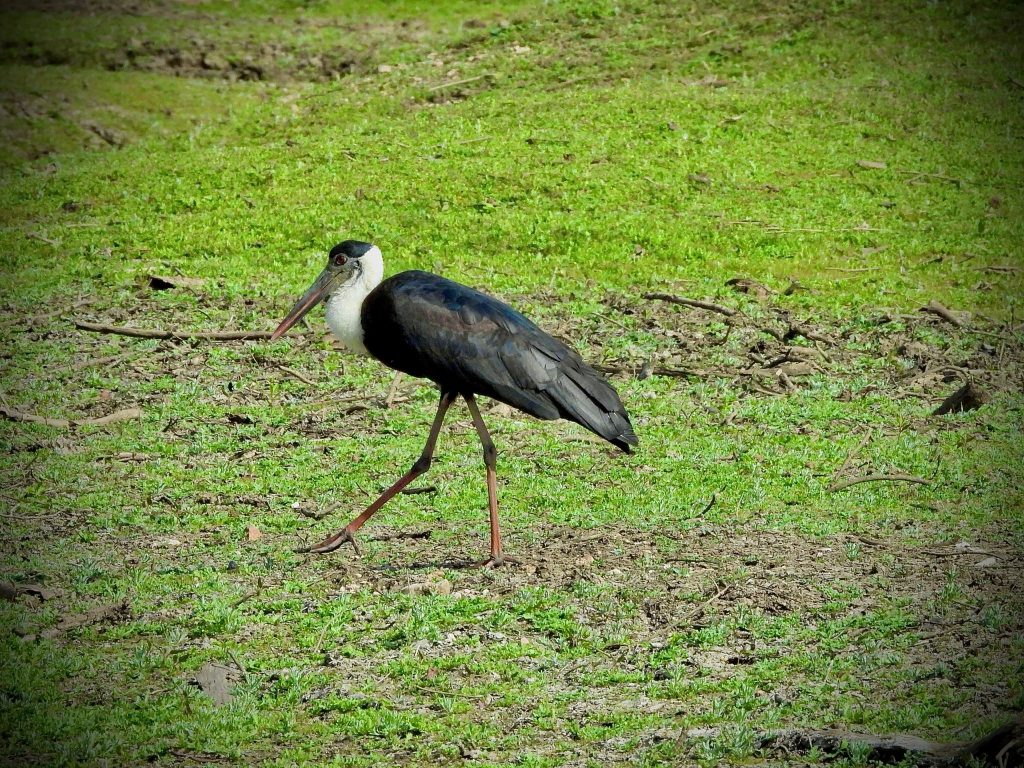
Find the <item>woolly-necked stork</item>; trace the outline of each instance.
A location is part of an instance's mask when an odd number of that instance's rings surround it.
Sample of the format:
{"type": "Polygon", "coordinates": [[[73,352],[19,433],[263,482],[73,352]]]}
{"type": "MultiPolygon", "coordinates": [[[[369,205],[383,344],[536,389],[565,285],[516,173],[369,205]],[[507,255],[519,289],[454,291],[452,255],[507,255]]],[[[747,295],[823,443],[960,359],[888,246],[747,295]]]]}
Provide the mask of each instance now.
{"type": "Polygon", "coordinates": [[[276,329],[271,339],[279,338],[321,301],[326,301],[326,320],[333,334],[352,351],[368,355],[400,372],[434,381],[440,389],[440,401],[424,449],[409,471],[338,533],[303,551],[326,554],[348,541],[358,551],[354,534],[378,509],[429,468],[446,411],[459,396],[465,399],[483,447],[490,517],[491,553],[486,565],[501,565],[504,561],[498,520],[496,452],[475,400],[476,394],[490,397],[544,420],[564,418],[578,423],[627,453],[638,441],[625,408],[613,387],[572,349],[546,333],[516,310],[492,297],[437,275],[416,270],[402,272],[382,281],[384,268],[381,250],[371,243],[349,240],[332,247],[325,268],[276,329]]]}

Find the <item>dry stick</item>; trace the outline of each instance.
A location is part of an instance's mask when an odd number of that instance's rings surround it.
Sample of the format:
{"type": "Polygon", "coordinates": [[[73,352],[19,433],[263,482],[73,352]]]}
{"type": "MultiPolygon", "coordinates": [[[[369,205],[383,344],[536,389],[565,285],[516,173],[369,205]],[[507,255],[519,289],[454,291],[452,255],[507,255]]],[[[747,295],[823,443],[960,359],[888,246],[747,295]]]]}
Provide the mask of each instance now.
{"type": "MultiPolygon", "coordinates": [[[[172,340],[197,340],[220,341],[251,340],[269,339],[273,332],[269,331],[193,331],[154,329],[146,329],[131,327],[125,327],[75,320],[74,324],[77,329],[91,332],[121,335],[137,338],[172,340]]],[[[293,335],[303,335],[303,331],[293,332],[293,335]]]]}
{"type": "Polygon", "coordinates": [[[944,551],[925,549],[920,549],[921,553],[939,557],[954,556],[982,555],[999,559],[1006,559],[1007,556],[988,551],[975,549],[963,550],[944,551]]]}
{"type": "MultiPolygon", "coordinates": [[[[702,378],[712,376],[730,378],[735,374],[727,372],[706,371],[702,369],[685,369],[661,367],[655,367],[649,372],[655,376],[678,377],[682,378],[689,377],[702,378]]],[[[600,364],[594,364],[593,368],[598,371],[610,374],[627,373],[634,374],[643,366],[616,366],[600,364]]]]}
{"type": "Polygon", "coordinates": [[[100,358],[90,358],[76,362],[71,366],[73,370],[78,371],[92,366],[109,365],[130,357],[134,356],[136,352],[128,352],[100,358]]]}
{"type": "Polygon", "coordinates": [[[440,84],[433,86],[428,89],[430,91],[435,91],[447,88],[466,84],[490,77],[490,74],[484,74],[476,76],[440,84]]]}
{"type": "Polygon", "coordinates": [[[777,373],[777,378],[786,390],[789,393],[797,392],[799,388],[794,384],[787,374],[780,369],[777,373]]]}
{"type": "Polygon", "coordinates": [[[728,583],[723,586],[713,595],[707,598],[700,603],[695,610],[691,612],[677,623],[677,627],[683,624],[695,621],[701,617],[711,603],[723,596],[733,587],[732,583],[728,583]]]}
{"type": "MultiPolygon", "coordinates": [[[[741,311],[708,302],[686,298],[664,293],[644,293],[643,298],[650,300],[658,300],[685,306],[697,308],[718,313],[730,318],[745,315],[741,311]]],[[[821,341],[829,343],[829,340],[807,329],[791,325],[788,332],[804,336],[812,340],[821,341]]],[[[781,342],[785,341],[785,334],[765,326],[753,326],[756,330],[766,333],[781,342]]],[[[662,375],[673,375],[666,373],[662,375]]]]}
{"type": "Polygon", "coordinates": [[[966,183],[963,179],[956,178],[941,174],[924,172],[905,169],[892,169],[899,173],[911,176],[910,182],[918,178],[926,177],[950,182],[959,185],[966,183]]]}
{"type": "Polygon", "coordinates": [[[928,485],[929,481],[920,477],[907,474],[873,474],[834,483],[828,489],[829,492],[836,492],[858,484],[869,482],[888,481],[900,481],[924,485],[928,485]]]}
{"type": "Polygon", "coordinates": [[[867,432],[859,443],[848,453],[839,469],[834,474],[831,489],[838,482],[840,477],[846,472],[856,455],[865,447],[872,437],[872,430],[869,428],[867,432]]]}
{"type": "Polygon", "coordinates": [[[233,663],[234,663],[241,673],[245,682],[250,684],[251,680],[247,668],[236,655],[232,649],[228,649],[227,652],[233,663]]]}
{"type": "Polygon", "coordinates": [[[404,374],[400,371],[396,371],[385,398],[384,405],[386,409],[390,409],[393,405],[396,397],[404,374]]]}
{"type": "Polygon", "coordinates": [[[964,323],[948,308],[939,302],[933,299],[925,306],[920,309],[923,311],[929,312],[938,316],[957,327],[964,327],[964,323]]]}
{"type": "Polygon", "coordinates": [[[279,364],[275,364],[275,367],[285,373],[310,386],[316,386],[316,383],[297,371],[289,367],[279,364]]]}
{"type": "Polygon", "coordinates": [[[476,699],[481,699],[489,697],[492,694],[474,694],[449,691],[444,691],[437,689],[424,686],[413,686],[414,690],[430,693],[442,696],[476,699]]]}
{"type": "Polygon", "coordinates": [[[739,311],[716,304],[708,302],[680,297],[671,294],[659,293],[644,293],[643,298],[650,300],[658,300],[685,306],[703,309],[721,314],[730,317],[737,315],[739,311]]]}
{"type": "Polygon", "coordinates": [[[43,313],[37,314],[26,318],[28,323],[33,324],[54,318],[71,311],[94,303],[98,300],[94,298],[87,298],[76,301],[69,306],[66,306],[43,313]]]}
{"type": "Polygon", "coordinates": [[[716,502],[717,498],[717,493],[713,493],[709,501],[702,511],[701,511],[699,516],[702,516],[709,512],[716,502]]]}
{"type": "Polygon", "coordinates": [[[142,418],[142,411],[138,408],[130,408],[117,411],[102,417],[79,419],[62,419],[50,418],[20,411],[0,405],[0,415],[12,421],[43,424],[49,426],[68,428],[72,426],[100,426],[121,421],[142,418]]]}
{"type": "Polygon", "coordinates": [[[319,654],[322,650],[324,641],[327,633],[330,627],[330,624],[326,624],[322,630],[319,635],[316,643],[313,649],[313,654],[319,654]]]}

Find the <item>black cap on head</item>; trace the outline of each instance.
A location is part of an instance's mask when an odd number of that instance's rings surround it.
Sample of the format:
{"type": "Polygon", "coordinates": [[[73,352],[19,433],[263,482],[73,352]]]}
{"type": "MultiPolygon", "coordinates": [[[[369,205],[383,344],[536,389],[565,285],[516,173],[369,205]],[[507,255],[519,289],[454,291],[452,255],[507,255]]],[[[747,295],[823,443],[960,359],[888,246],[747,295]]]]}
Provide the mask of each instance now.
{"type": "Polygon", "coordinates": [[[354,240],[347,240],[334,246],[330,251],[329,258],[334,259],[337,255],[342,255],[347,258],[358,258],[362,256],[373,247],[373,244],[354,240]]]}

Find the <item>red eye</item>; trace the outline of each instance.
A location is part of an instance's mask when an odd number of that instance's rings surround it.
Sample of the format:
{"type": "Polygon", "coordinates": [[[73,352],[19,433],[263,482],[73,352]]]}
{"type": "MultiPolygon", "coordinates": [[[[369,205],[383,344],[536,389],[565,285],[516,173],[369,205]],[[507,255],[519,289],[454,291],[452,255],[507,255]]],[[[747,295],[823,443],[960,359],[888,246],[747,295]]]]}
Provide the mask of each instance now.
{"type": "Polygon", "coordinates": [[[346,262],[346,258],[343,254],[339,254],[334,257],[334,262],[335,266],[343,266],[346,262]]]}

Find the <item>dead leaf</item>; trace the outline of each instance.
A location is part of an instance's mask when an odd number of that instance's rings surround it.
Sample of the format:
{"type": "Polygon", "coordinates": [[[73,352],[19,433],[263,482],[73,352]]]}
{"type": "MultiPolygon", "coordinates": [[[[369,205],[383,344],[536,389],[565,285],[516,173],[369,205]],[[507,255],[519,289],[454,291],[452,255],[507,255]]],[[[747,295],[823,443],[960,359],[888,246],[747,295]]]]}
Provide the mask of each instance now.
{"type": "Polygon", "coordinates": [[[257,526],[251,524],[247,526],[246,533],[246,537],[248,541],[255,541],[260,539],[263,537],[263,533],[261,531],[257,526]]]}
{"type": "Polygon", "coordinates": [[[882,170],[887,168],[886,163],[881,161],[863,160],[857,160],[856,164],[860,167],[867,169],[873,169],[882,170]]]}
{"type": "Polygon", "coordinates": [[[208,662],[198,672],[192,682],[200,688],[213,702],[217,706],[222,706],[229,703],[232,699],[232,689],[237,678],[237,673],[235,669],[218,663],[208,662]]]}

